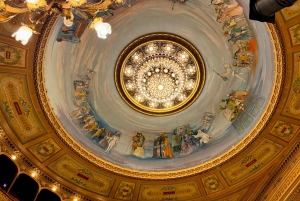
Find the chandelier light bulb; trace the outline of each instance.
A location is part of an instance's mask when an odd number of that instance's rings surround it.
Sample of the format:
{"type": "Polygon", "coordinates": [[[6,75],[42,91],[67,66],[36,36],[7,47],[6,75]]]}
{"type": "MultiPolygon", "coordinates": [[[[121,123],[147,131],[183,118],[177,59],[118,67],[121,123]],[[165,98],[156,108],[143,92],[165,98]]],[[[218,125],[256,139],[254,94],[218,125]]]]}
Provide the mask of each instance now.
{"type": "Polygon", "coordinates": [[[71,27],[73,24],[74,23],[70,20],[65,18],[67,17],[64,17],[64,18],[64,25],[68,27],[71,27]]]}
{"type": "Polygon", "coordinates": [[[26,2],[33,4],[37,4],[41,1],[39,0],[27,0],[26,2]]]}
{"type": "Polygon", "coordinates": [[[12,160],[15,160],[17,158],[15,157],[17,156],[13,155],[11,156],[12,160]]]}
{"type": "Polygon", "coordinates": [[[97,34],[98,37],[101,38],[105,39],[107,38],[107,34],[111,34],[111,26],[107,23],[103,23],[102,21],[98,21],[94,23],[94,29],[96,30],[97,34]]]}
{"type": "Polygon", "coordinates": [[[163,90],[164,86],[160,84],[159,86],[158,84],[158,89],[161,90],[163,90]]]}
{"type": "Polygon", "coordinates": [[[12,37],[16,37],[14,38],[18,41],[22,41],[20,42],[24,45],[26,45],[33,34],[33,30],[27,26],[24,25],[20,27],[16,32],[12,34],[12,37]]]}

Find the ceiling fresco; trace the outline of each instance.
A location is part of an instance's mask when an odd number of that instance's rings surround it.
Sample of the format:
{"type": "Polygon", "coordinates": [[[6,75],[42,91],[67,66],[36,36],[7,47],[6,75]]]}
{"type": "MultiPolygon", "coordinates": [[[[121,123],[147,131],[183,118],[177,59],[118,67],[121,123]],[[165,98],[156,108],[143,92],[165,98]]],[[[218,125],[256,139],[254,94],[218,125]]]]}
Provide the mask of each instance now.
{"type": "Polygon", "coordinates": [[[111,24],[113,32],[106,40],[99,40],[93,30],[86,30],[81,37],[81,43],[57,42],[57,37],[60,32],[63,20],[58,19],[47,44],[44,62],[44,75],[48,98],[55,114],[66,131],[80,144],[93,154],[105,160],[123,167],[148,171],[161,171],[176,170],[195,166],[211,159],[223,153],[241,140],[259,123],[272,94],[276,67],[275,63],[274,49],[269,31],[265,24],[249,21],[243,12],[247,13],[248,1],[231,1],[226,4],[226,8],[220,8],[216,2],[204,1],[188,1],[184,4],[177,4],[172,8],[172,3],[167,0],[141,0],[134,3],[130,8],[122,7],[115,11],[114,16],[109,16],[104,20],[111,24]],[[161,117],[156,117],[143,114],[129,107],[120,96],[116,88],[114,76],[117,59],[125,47],[137,38],[150,33],[162,33],[176,34],[188,41],[201,53],[205,66],[205,82],[202,92],[192,105],[177,114],[161,117]]]}

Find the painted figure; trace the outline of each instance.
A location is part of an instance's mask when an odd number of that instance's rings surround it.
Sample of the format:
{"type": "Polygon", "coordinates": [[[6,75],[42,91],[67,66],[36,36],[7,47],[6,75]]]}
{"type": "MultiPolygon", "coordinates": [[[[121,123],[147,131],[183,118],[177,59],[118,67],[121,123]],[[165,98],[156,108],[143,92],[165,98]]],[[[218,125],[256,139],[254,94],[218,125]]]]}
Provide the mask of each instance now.
{"type": "Polygon", "coordinates": [[[88,132],[92,132],[92,131],[97,129],[99,122],[97,121],[93,123],[88,125],[86,128],[87,131],[88,129],[88,132]]]}
{"type": "Polygon", "coordinates": [[[200,130],[198,130],[198,132],[196,136],[194,136],[196,139],[201,138],[199,140],[200,146],[202,146],[204,142],[205,144],[212,138],[207,134],[205,133],[200,130]]]}
{"type": "Polygon", "coordinates": [[[78,119],[82,118],[91,111],[90,107],[88,106],[82,106],[84,107],[80,107],[79,109],[72,111],[70,115],[72,119],[78,119]]]}
{"type": "Polygon", "coordinates": [[[88,81],[76,80],[74,81],[73,82],[73,83],[75,91],[80,91],[84,89],[88,88],[88,81]]]}
{"type": "Polygon", "coordinates": [[[61,29],[58,33],[57,38],[57,42],[67,41],[69,42],[76,43],[80,43],[80,38],[88,25],[90,21],[90,20],[87,14],[78,9],[74,8],[70,10],[66,9],[63,9],[65,17],[67,17],[67,18],[70,22],[71,23],[69,27],[64,25],[62,25],[61,29]],[[65,14],[68,12],[64,12],[67,10],[71,13],[65,14]]]}
{"type": "Polygon", "coordinates": [[[95,137],[96,137],[100,138],[101,134],[105,131],[105,128],[96,127],[98,128],[95,130],[97,130],[93,136],[91,136],[91,139],[95,137]]]}
{"type": "Polygon", "coordinates": [[[236,77],[247,83],[246,80],[245,80],[239,75],[245,74],[243,73],[235,73],[235,72],[231,66],[231,65],[226,62],[225,62],[223,67],[226,69],[226,72],[222,74],[221,75],[221,76],[226,77],[232,75],[230,76],[236,77]]]}
{"type": "Polygon", "coordinates": [[[156,158],[160,156],[160,150],[159,137],[158,137],[154,140],[153,147],[153,154],[152,158],[156,158]]]}
{"type": "Polygon", "coordinates": [[[243,14],[243,8],[238,5],[235,6],[231,8],[228,8],[228,7],[222,12],[220,12],[217,18],[218,23],[220,21],[224,21],[230,19],[231,17],[238,16],[243,14]]]}
{"type": "Polygon", "coordinates": [[[138,157],[142,158],[146,157],[144,155],[144,146],[145,138],[143,134],[141,133],[137,133],[133,138],[132,148],[133,152],[132,154],[138,157]]]}
{"type": "Polygon", "coordinates": [[[170,158],[174,157],[173,153],[172,152],[172,148],[171,150],[169,139],[167,133],[164,133],[164,139],[165,137],[164,142],[164,154],[165,158],[170,158]]]}
{"type": "Polygon", "coordinates": [[[92,116],[91,115],[91,119],[90,117],[88,121],[86,121],[86,122],[82,128],[82,129],[86,129],[90,126],[94,124],[95,124],[96,120],[96,118],[92,116]]]}
{"type": "Polygon", "coordinates": [[[174,131],[173,130],[172,137],[172,146],[173,152],[179,152],[181,150],[180,141],[180,135],[179,135],[174,131]]]}
{"type": "Polygon", "coordinates": [[[227,99],[223,99],[220,104],[220,109],[226,118],[227,119],[230,121],[232,121],[237,117],[238,113],[242,110],[244,110],[243,102],[246,97],[247,93],[248,92],[241,91],[237,91],[239,92],[233,92],[229,94],[227,99]]]}
{"type": "Polygon", "coordinates": [[[119,142],[120,138],[120,134],[118,133],[117,133],[111,137],[109,137],[107,141],[108,145],[106,150],[105,151],[105,152],[109,152],[113,147],[115,147],[118,142],[119,142]]]}
{"type": "Polygon", "coordinates": [[[111,132],[107,132],[109,133],[106,133],[105,137],[99,142],[100,147],[104,149],[106,149],[106,148],[108,145],[108,140],[109,140],[111,136],[111,132]]]}

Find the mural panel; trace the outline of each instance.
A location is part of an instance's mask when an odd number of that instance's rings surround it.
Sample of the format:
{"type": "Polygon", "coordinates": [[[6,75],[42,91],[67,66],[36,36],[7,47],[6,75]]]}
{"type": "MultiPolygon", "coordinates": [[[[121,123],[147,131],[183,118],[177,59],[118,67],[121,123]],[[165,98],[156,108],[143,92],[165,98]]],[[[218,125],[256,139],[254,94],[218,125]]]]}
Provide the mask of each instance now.
{"type": "Polygon", "coordinates": [[[132,200],[132,198],[134,193],[135,183],[125,182],[126,181],[121,181],[117,190],[114,197],[115,198],[122,200],[132,200]]]}
{"type": "Polygon", "coordinates": [[[185,183],[170,185],[141,185],[141,187],[138,200],[141,201],[150,201],[169,200],[176,200],[180,201],[181,200],[185,200],[194,199],[201,196],[198,186],[195,180],[190,182],[185,183]]]}
{"type": "Polygon", "coordinates": [[[39,120],[35,112],[32,107],[32,104],[29,97],[27,87],[26,89],[27,84],[26,79],[24,75],[20,75],[8,74],[0,73],[0,106],[2,111],[11,127],[21,142],[24,143],[35,138],[40,136],[46,133],[46,131],[39,120]]]}
{"type": "Polygon", "coordinates": [[[295,17],[300,15],[300,1],[298,0],[293,6],[289,7],[287,7],[281,10],[281,11],[283,15],[285,20],[288,20],[295,17]]]}
{"type": "MultiPolygon", "coordinates": [[[[300,52],[294,54],[294,60],[293,83],[292,88],[290,91],[287,102],[285,106],[282,114],[284,115],[298,119],[300,119],[300,52]]],[[[299,25],[298,24],[300,30],[300,23],[299,25]]]]}
{"type": "Polygon", "coordinates": [[[221,183],[217,177],[216,175],[210,175],[210,176],[203,178],[202,177],[202,181],[204,185],[205,189],[207,193],[207,194],[211,194],[224,189],[223,185],[221,183]]]}
{"type": "Polygon", "coordinates": [[[25,68],[26,64],[25,63],[27,51],[26,49],[11,45],[6,43],[0,42],[0,66],[12,66],[16,67],[25,68]]]}
{"type": "Polygon", "coordinates": [[[231,166],[221,171],[222,174],[229,185],[233,185],[241,181],[247,177],[248,177],[256,172],[260,169],[277,155],[283,148],[284,147],[268,139],[264,139],[261,143],[246,156],[242,159],[231,166]]]}
{"type": "Polygon", "coordinates": [[[88,169],[88,168],[83,165],[79,163],[67,154],[65,154],[57,160],[50,164],[48,167],[49,168],[57,174],[69,181],[83,188],[102,195],[108,196],[110,192],[115,181],[115,179],[106,176],[93,171],[88,169]]]}
{"type": "MultiPolygon", "coordinates": [[[[267,105],[266,101],[272,93],[274,77],[274,73],[268,73],[276,71],[273,47],[269,39],[270,35],[264,24],[252,26],[243,11],[247,14],[248,2],[242,1],[238,3],[234,1],[220,3],[213,1],[188,1],[184,6],[176,6],[174,12],[170,10],[170,0],[157,0],[151,1],[141,0],[135,4],[134,12],[121,8],[114,12],[121,17],[104,19],[114,27],[116,35],[112,34],[107,40],[99,40],[94,37],[95,33],[87,29],[81,39],[82,43],[58,43],[52,35],[48,40],[44,65],[45,85],[50,104],[53,110],[45,112],[55,113],[60,124],[52,123],[59,127],[64,126],[63,132],[69,133],[78,143],[103,160],[128,168],[145,171],[160,171],[177,170],[198,165],[226,151],[246,135],[259,120],[267,105]],[[161,118],[147,116],[128,107],[117,91],[114,80],[110,77],[114,72],[116,60],[123,49],[135,39],[148,33],[160,32],[172,32],[185,38],[189,41],[200,51],[206,64],[207,79],[204,89],[198,99],[181,113],[161,118]],[[150,18],[162,19],[159,27],[153,25],[145,26],[150,18]],[[255,95],[257,105],[248,103],[255,95]],[[265,68],[265,63],[270,63],[272,68],[265,68]],[[129,34],[128,30],[135,30],[134,34],[129,34]],[[259,35],[255,35],[255,30],[259,30],[259,35]],[[179,25],[182,29],[173,29],[179,25]],[[137,26],[141,27],[136,31],[137,26]]],[[[154,68],[147,72],[147,76],[157,73],[171,73],[168,69],[154,68]]],[[[54,34],[61,29],[62,19],[58,19],[59,25],[53,28],[54,34]]],[[[163,52],[164,48],[159,46],[158,51],[163,52]]],[[[145,50],[144,57],[151,52],[145,50]]]]}
{"type": "Polygon", "coordinates": [[[42,162],[44,161],[56,153],[61,149],[55,142],[52,138],[50,138],[37,144],[27,149],[38,159],[38,160],[42,162]]]}
{"type": "Polygon", "coordinates": [[[249,188],[248,186],[247,188],[245,188],[241,190],[238,192],[234,193],[229,196],[219,199],[217,200],[220,201],[239,201],[243,200],[244,195],[245,195],[249,188]]]}
{"type": "Polygon", "coordinates": [[[296,134],[299,128],[300,127],[286,122],[281,121],[277,121],[276,123],[270,132],[272,134],[276,136],[281,138],[286,141],[290,141],[294,135],[295,134],[296,134]]]}
{"type": "Polygon", "coordinates": [[[298,24],[294,26],[290,28],[289,27],[289,32],[291,37],[292,43],[293,46],[298,45],[300,44],[300,24],[298,24]]]}

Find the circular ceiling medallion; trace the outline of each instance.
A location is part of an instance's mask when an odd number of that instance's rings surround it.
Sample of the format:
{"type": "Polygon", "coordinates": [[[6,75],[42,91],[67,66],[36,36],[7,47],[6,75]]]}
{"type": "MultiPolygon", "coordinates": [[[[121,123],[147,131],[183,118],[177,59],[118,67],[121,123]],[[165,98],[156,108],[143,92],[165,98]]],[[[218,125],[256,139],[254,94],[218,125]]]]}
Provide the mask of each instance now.
{"type": "Polygon", "coordinates": [[[130,43],[121,53],[117,61],[115,71],[115,81],[118,92],[126,103],[135,110],[144,114],[155,116],[163,116],[177,113],[185,109],[195,101],[201,92],[205,81],[205,68],[203,60],[197,49],[190,43],[184,39],[175,35],[163,33],[156,33],[144,36],[137,39],[130,43]]]}

